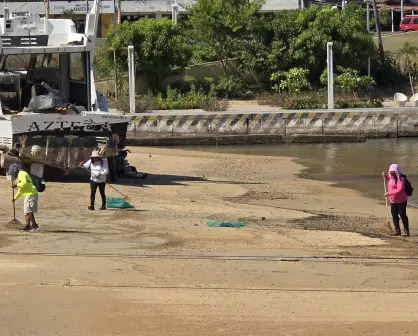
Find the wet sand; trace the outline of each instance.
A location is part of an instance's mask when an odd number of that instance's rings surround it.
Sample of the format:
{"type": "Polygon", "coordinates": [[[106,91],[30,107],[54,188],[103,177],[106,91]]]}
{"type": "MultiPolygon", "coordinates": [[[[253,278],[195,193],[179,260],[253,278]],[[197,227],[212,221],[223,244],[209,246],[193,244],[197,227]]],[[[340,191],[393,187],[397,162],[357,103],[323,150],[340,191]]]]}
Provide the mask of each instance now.
{"type": "MultiPolygon", "coordinates": [[[[48,183],[46,191],[40,195],[39,233],[24,233],[3,224],[0,233],[0,284],[4,294],[0,295],[0,329],[3,335],[247,335],[397,335],[413,334],[418,326],[418,278],[416,236],[417,209],[409,209],[412,237],[392,239],[379,227],[384,221],[385,209],[377,200],[362,196],[356,191],[335,187],[326,182],[303,179],[297,176],[303,167],[289,158],[210,153],[157,148],[133,148],[130,160],[138,169],[150,173],[146,180],[127,180],[117,187],[130,196],[136,210],[87,211],[89,187],[86,183],[48,183]],[[238,220],[247,224],[243,229],[207,227],[206,220],[238,220]]],[[[9,183],[3,177],[0,181],[1,223],[5,224],[13,218],[9,183]]],[[[20,200],[17,204],[18,219],[23,221],[20,200]]],[[[117,196],[109,187],[108,195],[117,196]]]]}
{"type": "MultiPolygon", "coordinates": [[[[415,138],[401,138],[397,139],[369,139],[365,142],[357,143],[295,144],[278,145],[234,146],[200,146],[193,149],[221,153],[291,157],[295,158],[298,163],[304,166],[300,173],[301,177],[315,180],[331,182],[340,187],[357,190],[367,197],[371,197],[383,203],[383,186],[381,176],[381,171],[386,171],[391,163],[398,163],[403,173],[407,174],[413,185],[418,185],[418,149],[415,138]]],[[[413,195],[408,204],[418,206],[417,195],[413,195]]]]}

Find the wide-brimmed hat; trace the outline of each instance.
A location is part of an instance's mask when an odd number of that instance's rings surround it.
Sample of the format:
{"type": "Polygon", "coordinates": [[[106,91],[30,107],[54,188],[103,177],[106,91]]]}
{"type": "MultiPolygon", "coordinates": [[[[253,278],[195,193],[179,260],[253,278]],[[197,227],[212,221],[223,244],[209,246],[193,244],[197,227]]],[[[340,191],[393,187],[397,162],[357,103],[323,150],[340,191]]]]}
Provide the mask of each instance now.
{"type": "Polygon", "coordinates": [[[100,152],[95,150],[95,151],[92,152],[91,157],[92,158],[101,158],[100,153],[100,152]]]}

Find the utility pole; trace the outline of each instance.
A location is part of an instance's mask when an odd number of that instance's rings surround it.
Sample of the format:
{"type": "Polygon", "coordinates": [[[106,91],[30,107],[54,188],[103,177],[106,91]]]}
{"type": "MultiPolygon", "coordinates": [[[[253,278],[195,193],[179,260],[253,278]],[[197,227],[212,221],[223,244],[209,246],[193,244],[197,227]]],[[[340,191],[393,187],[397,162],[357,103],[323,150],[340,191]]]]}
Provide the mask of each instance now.
{"type": "Polygon", "coordinates": [[[333,42],[328,42],[327,45],[327,68],[328,96],[328,109],[333,111],[334,107],[334,92],[333,71],[333,52],[332,48],[333,46],[333,42]]]}
{"type": "Polygon", "coordinates": [[[385,59],[383,45],[380,27],[379,16],[377,7],[376,0],[372,0],[373,4],[374,15],[375,19],[376,30],[378,42],[379,53],[381,64],[384,65],[385,63],[385,59]]]}

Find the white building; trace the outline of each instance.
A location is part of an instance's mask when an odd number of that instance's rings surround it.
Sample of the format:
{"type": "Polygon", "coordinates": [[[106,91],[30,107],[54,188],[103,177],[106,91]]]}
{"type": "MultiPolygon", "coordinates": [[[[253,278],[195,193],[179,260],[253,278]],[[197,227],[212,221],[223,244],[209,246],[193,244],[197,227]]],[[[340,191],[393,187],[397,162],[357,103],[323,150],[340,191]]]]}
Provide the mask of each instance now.
{"type": "MultiPolygon", "coordinates": [[[[147,0],[143,1],[139,0],[126,0],[122,2],[122,16],[124,19],[133,20],[144,17],[155,18],[167,17],[171,18],[172,14],[172,6],[175,0],[147,0]]],[[[272,12],[284,10],[299,9],[303,7],[303,0],[266,0],[261,12],[272,12]]],[[[193,4],[194,0],[177,0],[179,14],[187,14],[187,10],[184,8],[189,5],[193,4]]]]}
{"type": "MultiPolygon", "coordinates": [[[[61,17],[65,12],[72,13],[72,17],[75,22],[78,31],[84,31],[86,7],[87,1],[91,7],[94,1],[86,0],[49,0],[49,2],[42,0],[29,0],[25,1],[19,0],[7,0],[6,4],[12,14],[23,15],[26,13],[35,13],[44,14],[46,11],[46,7],[49,3],[49,12],[52,17],[61,17]]],[[[154,18],[171,17],[174,0],[121,0],[121,15],[122,21],[127,20],[137,20],[144,17],[154,18]]],[[[105,37],[109,28],[112,23],[116,23],[117,0],[101,0],[101,13],[99,21],[99,36],[105,37]]],[[[261,12],[272,12],[284,10],[298,9],[303,7],[303,0],[266,0],[261,12]]],[[[187,14],[186,6],[194,2],[194,0],[178,0],[178,10],[179,14],[187,14]]],[[[0,13],[3,12],[4,3],[0,2],[0,13]]]]}

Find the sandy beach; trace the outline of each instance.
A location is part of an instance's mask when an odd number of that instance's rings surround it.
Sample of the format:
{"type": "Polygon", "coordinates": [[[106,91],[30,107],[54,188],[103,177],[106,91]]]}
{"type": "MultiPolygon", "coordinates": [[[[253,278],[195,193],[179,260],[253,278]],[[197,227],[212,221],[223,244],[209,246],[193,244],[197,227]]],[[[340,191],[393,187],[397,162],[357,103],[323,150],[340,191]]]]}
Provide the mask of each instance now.
{"type": "MultiPolygon", "coordinates": [[[[370,335],[413,335],[418,327],[418,304],[417,229],[418,209],[408,209],[411,225],[411,238],[390,238],[381,227],[385,219],[385,208],[380,203],[353,190],[334,187],[329,183],[298,178],[297,174],[303,168],[290,158],[223,154],[172,149],[135,147],[129,157],[131,163],[149,174],[146,180],[120,180],[116,187],[129,196],[135,210],[88,211],[89,187],[87,183],[47,183],[47,190],[40,195],[40,211],[37,217],[41,230],[34,233],[26,233],[6,224],[13,218],[10,183],[4,176],[0,180],[1,221],[0,232],[0,325],[1,335],[128,335],[281,335],[285,336],[370,335]],[[246,226],[240,229],[208,227],[207,220],[242,221],[246,226]]],[[[23,223],[22,200],[16,202],[18,219],[23,223]]],[[[108,195],[119,196],[112,189],[107,188],[108,195]]]]}

